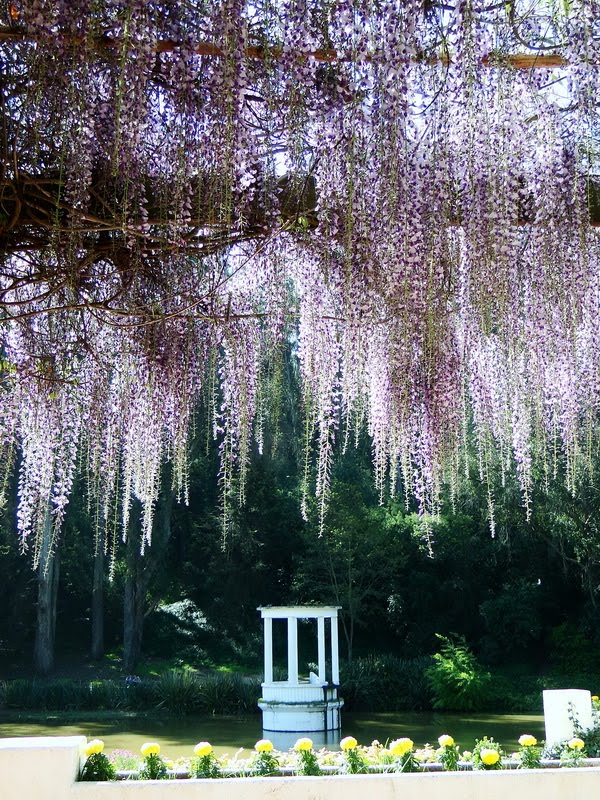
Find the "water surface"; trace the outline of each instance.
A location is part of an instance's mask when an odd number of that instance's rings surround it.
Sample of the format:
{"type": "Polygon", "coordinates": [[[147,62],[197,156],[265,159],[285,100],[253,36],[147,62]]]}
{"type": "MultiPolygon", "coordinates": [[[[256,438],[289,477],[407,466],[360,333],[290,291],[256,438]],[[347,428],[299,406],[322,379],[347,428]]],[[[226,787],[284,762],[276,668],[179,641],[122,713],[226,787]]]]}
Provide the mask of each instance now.
{"type": "MultiPolygon", "coordinates": [[[[277,747],[284,749],[292,745],[300,734],[280,734],[261,730],[261,715],[242,717],[206,716],[178,717],[126,714],[106,719],[83,714],[74,721],[72,715],[66,723],[64,715],[50,713],[44,719],[35,722],[3,719],[0,715],[0,737],[65,735],[81,735],[105,740],[107,751],[118,749],[138,753],[142,743],[150,740],[160,742],[163,754],[173,758],[190,755],[194,744],[201,740],[210,741],[218,754],[228,753],[232,755],[240,748],[250,750],[258,739],[264,736],[271,739],[277,747]]],[[[446,732],[453,736],[462,749],[472,749],[475,739],[486,735],[499,741],[509,753],[517,749],[517,738],[524,733],[531,733],[540,740],[544,737],[543,715],[527,715],[453,714],[429,712],[403,712],[399,713],[342,713],[342,734],[329,734],[327,739],[316,733],[309,734],[317,747],[324,743],[331,749],[336,749],[340,737],[351,734],[357,738],[360,744],[370,744],[374,738],[382,742],[408,735],[418,747],[426,743],[437,743],[437,737],[446,732]]]]}

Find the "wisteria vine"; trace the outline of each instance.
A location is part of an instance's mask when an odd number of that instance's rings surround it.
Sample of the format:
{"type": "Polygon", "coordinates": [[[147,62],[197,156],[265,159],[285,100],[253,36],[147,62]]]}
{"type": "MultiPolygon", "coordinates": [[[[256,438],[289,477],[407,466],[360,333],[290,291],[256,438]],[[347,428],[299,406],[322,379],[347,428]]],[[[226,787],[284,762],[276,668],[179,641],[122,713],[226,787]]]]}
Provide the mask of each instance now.
{"type": "Polygon", "coordinates": [[[78,470],[87,473],[90,493],[105,524],[118,513],[126,536],[134,497],[142,504],[142,549],[151,543],[154,512],[166,460],[181,500],[188,494],[187,451],[195,410],[205,402],[220,449],[224,528],[232,495],[242,499],[251,450],[278,416],[267,408],[281,354],[290,349],[300,368],[306,454],[304,488],[315,493],[324,524],[334,455],[366,429],[372,442],[374,474],[381,498],[402,488],[423,515],[438,513],[446,488],[453,494],[469,466],[473,446],[494,527],[493,474],[517,474],[527,515],[537,474],[564,480],[573,493],[592,471],[600,403],[600,177],[599,173],[600,3],[594,0],[510,0],[503,2],[412,0],[189,0],[23,0],[7,4],[0,21],[0,254],[0,442],[7,473],[19,458],[19,531],[24,549],[33,539],[35,556],[49,519],[57,536],[78,470]]]}

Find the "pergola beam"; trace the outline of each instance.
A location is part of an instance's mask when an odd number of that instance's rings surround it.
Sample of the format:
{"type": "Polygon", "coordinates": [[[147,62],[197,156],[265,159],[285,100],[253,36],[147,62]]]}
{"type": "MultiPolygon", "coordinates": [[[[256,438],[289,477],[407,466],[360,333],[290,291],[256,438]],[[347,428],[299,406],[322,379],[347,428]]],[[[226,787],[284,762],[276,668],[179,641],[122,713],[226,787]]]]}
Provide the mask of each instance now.
{"type": "MultiPolygon", "coordinates": [[[[4,215],[0,220],[0,252],[43,249],[55,235],[68,236],[75,231],[90,237],[105,236],[103,241],[94,240],[95,248],[99,244],[114,246],[121,234],[129,234],[139,239],[141,251],[158,252],[170,246],[163,238],[162,229],[172,221],[166,208],[157,199],[164,187],[148,186],[150,201],[147,220],[153,231],[141,234],[134,220],[127,231],[123,224],[123,208],[116,206],[112,215],[105,212],[109,205],[94,198],[116,197],[115,187],[109,184],[101,185],[100,181],[90,188],[92,200],[86,211],[73,208],[65,201],[63,184],[55,175],[30,175],[21,172],[18,179],[0,179],[0,193],[4,215]]],[[[280,218],[287,229],[292,228],[300,221],[304,230],[318,226],[318,197],[314,177],[288,175],[276,181],[270,189],[276,198],[280,218]]],[[[189,248],[207,252],[213,243],[218,250],[230,243],[226,220],[221,219],[207,201],[212,191],[202,178],[194,177],[191,185],[193,201],[188,236],[183,236],[189,248]],[[198,236],[198,228],[208,228],[206,237],[198,236]]],[[[264,209],[256,200],[251,206],[243,228],[237,231],[237,238],[259,238],[272,233],[264,209]]],[[[587,194],[590,227],[600,227],[600,185],[590,179],[587,194]]],[[[520,216],[514,223],[520,226],[535,224],[527,215],[520,216]]],[[[461,227],[462,221],[459,217],[444,220],[449,227],[461,227]]],[[[219,196],[219,186],[212,189],[219,196]]]]}
{"type": "MultiPolygon", "coordinates": [[[[520,70],[549,69],[569,66],[569,61],[558,53],[521,53],[509,54],[493,52],[481,59],[481,66],[489,68],[507,66],[520,70]]],[[[298,52],[295,57],[305,60],[312,59],[319,62],[330,63],[344,63],[362,60],[368,62],[378,59],[378,53],[363,55],[358,59],[356,54],[327,48],[298,52]]],[[[72,36],[65,37],[61,35],[61,41],[67,39],[72,47],[79,47],[83,46],[101,51],[121,51],[125,42],[120,38],[104,35],[90,37],[72,36]]],[[[280,61],[285,51],[280,47],[268,48],[256,45],[249,45],[244,49],[245,57],[250,60],[263,60],[280,61]]],[[[22,28],[8,27],[0,27],[0,44],[7,42],[33,41],[37,38],[22,28]]],[[[220,58],[227,57],[228,51],[214,42],[202,41],[194,46],[193,50],[197,55],[220,58]]],[[[190,47],[181,42],[171,39],[156,40],[154,49],[157,54],[172,52],[183,49],[188,51],[190,47]]],[[[453,61],[449,54],[433,54],[422,53],[411,57],[414,63],[449,64],[453,61]]]]}

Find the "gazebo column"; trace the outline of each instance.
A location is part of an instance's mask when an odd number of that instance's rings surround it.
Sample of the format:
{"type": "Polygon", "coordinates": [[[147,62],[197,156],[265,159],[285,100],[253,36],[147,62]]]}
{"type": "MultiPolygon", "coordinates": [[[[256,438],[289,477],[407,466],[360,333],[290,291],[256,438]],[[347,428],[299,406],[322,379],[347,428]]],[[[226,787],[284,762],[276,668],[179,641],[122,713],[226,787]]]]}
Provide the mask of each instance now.
{"type": "Polygon", "coordinates": [[[321,616],[317,618],[318,636],[318,675],[320,683],[325,683],[326,679],[325,641],[325,618],[321,616]]]}
{"type": "Polygon", "coordinates": [[[337,686],[340,682],[339,675],[339,655],[338,632],[338,620],[337,615],[331,617],[331,640],[332,672],[332,683],[337,686]]]}
{"type": "Polygon", "coordinates": [[[273,650],[272,627],[272,617],[264,617],[264,683],[273,683],[273,650]]]}
{"type": "Polygon", "coordinates": [[[292,616],[288,617],[288,683],[293,684],[298,684],[298,647],[297,624],[297,618],[292,616]]]}

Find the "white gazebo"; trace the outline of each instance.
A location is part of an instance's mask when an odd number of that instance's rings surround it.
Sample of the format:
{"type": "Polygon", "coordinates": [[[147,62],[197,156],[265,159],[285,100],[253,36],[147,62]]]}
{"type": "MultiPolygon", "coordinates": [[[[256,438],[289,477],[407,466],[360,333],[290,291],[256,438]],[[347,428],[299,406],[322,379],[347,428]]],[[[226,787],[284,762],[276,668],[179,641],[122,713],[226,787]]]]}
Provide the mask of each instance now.
{"type": "Polygon", "coordinates": [[[274,606],[258,608],[264,621],[264,681],[262,685],[262,696],[258,703],[263,715],[263,729],[267,731],[323,731],[336,730],[341,727],[340,712],[344,700],[338,697],[339,673],[338,606],[274,606]],[[318,644],[318,675],[311,671],[307,678],[299,678],[298,653],[298,619],[316,619],[318,644]],[[287,620],[287,680],[277,682],[273,678],[273,619],[287,620]],[[330,622],[331,672],[329,679],[326,672],[326,620],[330,622]]]}

